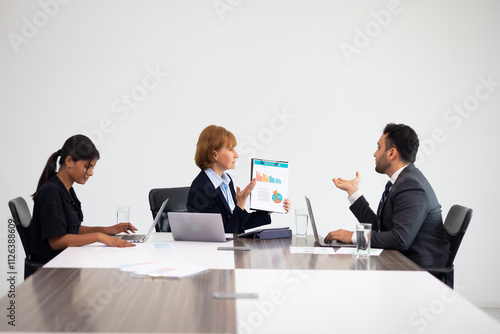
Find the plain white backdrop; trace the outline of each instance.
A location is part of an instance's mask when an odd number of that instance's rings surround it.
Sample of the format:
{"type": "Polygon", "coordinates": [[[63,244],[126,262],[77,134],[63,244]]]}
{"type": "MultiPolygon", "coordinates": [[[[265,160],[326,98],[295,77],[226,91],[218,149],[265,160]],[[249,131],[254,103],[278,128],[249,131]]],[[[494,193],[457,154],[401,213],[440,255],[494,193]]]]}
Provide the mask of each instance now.
{"type": "MultiPolygon", "coordinates": [[[[130,204],[132,222],[143,231],[152,219],[147,198],[150,188],[188,186],[199,171],[193,160],[198,134],[209,124],[223,125],[237,136],[238,166],[230,175],[241,188],[250,181],[250,157],[290,161],[290,193],[293,209],[305,208],[304,195],[310,195],[322,235],[337,228],[353,229],[355,222],[344,193],[334,187],[332,177],[352,178],[358,170],[362,177],[361,188],[374,209],[388,177],[375,173],[373,153],[386,122],[406,123],[418,131],[422,148],[417,164],[432,184],[443,207],[443,217],[454,203],[474,208],[474,216],[456,259],[455,289],[479,307],[500,307],[500,277],[497,204],[500,179],[497,172],[499,135],[497,130],[500,95],[499,1],[327,1],[199,0],[145,1],[55,1],[1,1],[0,6],[0,105],[1,115],[0,130],[2,154],[0,204],[1,232],[4,241],[9,214],[7,200],[22,195],[32,208],[31,197],[47,159],[72,134],[85,133],[93,139],[102,154],[94,175],[85,186],[74,185],[83,206],[86,225],[114,225],[117,205],[130,204]]],[[[273,215],[273,225],[294,227],[294,214],[273,215]]],[[[7,272],[6,246],[2,246],[0,265],[7,272]]],[[[23,253],[18,252],[18,269],[22,267],[23,253]]],[[[3,282],[0,296],[8,290],[3,282]]]]}

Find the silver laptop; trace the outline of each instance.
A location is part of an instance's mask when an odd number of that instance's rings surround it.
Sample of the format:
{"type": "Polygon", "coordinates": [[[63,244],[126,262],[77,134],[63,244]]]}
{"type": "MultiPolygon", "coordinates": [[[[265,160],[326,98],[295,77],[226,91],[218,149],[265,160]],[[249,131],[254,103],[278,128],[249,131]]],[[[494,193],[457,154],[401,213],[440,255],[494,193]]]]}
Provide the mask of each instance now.
{"type": "Polygon", "coordinates": [[[315,240],[318,245],[324,247],[353,247],[357,246],[355,244],[345,243],[335,240],[330,243],[325,243],[324,241],[324,237],[319,235],[318,234],[312,208],[309,198],[305,195],[305,199],[308,210],[309,215],[314,234],[315,240]]]}
{"type": "Polygon", "coordinates": [[[154,220],[147,234],[134,234],[118,235],[117,237],[128,241],[132,243],[142,243],[146,241],[150,236],[155,229],[155,227],[161,217],[161,215],[164,210],[167,203],[169,199],[167,198],[162,204],[156,215],[154,220]]]}
{"type": "Polygon", "coordinates": [[[196,241],[219,242],[225,242],[232,239],[226,239],[221,215],[217,213],[178,212],[169,212],[167,213],[174,240],[179,241],[196,241]]]}

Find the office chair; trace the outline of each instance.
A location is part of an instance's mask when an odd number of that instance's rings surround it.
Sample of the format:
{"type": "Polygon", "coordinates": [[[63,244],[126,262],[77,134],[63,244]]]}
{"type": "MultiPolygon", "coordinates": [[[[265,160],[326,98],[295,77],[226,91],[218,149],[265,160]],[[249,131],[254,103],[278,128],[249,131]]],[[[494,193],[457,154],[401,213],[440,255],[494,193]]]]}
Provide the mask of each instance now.
{"type": "Polygon", "coordinates": [[[31,260],[31,253],[29,249],[30,245],[30,236],[28,228],[31,222],[31,215],[30,211],[26,202],[22,197],[18,197],[9,201],[8,204],[13,217],[14,222],[19,235],[26,255],[25,262],[25,271],[24,278],[27,278],[37,270],[46,263],[31,260]]]}
{"type": "Polygon", "coordinates": [[[149,198],[150,208],[152,212],[154,218],[160,208],[162,203],[165,199],[170,198],[166,206],[158,223],[155,227],[157,232],[171,232],[171,231],[167,215],[168,212],[187,212],[187,208],[186,206],[188,194],[190,187],[178,187],[176,188],[160,188],[152,189],[149,193],[149,198]]]}
{"type": "Polygon", "coordinates": [[[444,223],[444,227],[447,233],[447,238],[450,243],[450,256],[447,263],[447,267],[443,268],[433,268],[427,270],[429,272],[453,289],[454,283],[454,267],[453,263],[459,247],[470,222],[472,216],[473,210],[469,208],[458,205],[453,205],[448,213],[444,223]]]}

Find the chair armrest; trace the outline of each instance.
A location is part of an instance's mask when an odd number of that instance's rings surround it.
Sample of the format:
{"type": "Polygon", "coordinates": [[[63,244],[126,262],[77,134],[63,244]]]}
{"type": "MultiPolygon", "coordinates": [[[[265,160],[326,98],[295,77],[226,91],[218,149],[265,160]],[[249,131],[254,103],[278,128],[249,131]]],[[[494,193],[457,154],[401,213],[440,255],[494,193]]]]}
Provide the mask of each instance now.
{"type": "Polygon", "coordinates": [[[451,266],[449,267],[431,268],[424,269],[427,271],[431,273],[437,273],[435,274],[442,273],[449,273],[453,271],[454,267],[455,266],[451,266]]]}
{"type": "Polygon", "coordinates": [[[33,267],[42,267],[47,263],[32,260],[26,259],[25,258],[25,262],[29,265],[33,267]]]}

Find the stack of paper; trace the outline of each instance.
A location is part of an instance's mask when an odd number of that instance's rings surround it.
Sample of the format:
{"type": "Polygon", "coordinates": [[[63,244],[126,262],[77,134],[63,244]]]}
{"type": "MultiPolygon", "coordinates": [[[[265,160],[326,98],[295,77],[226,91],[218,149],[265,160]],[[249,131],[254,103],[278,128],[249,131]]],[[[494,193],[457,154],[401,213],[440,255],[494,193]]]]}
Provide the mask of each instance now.
{"type": "MultiPolygon", "coordinates": [[[[347,254],[356,255],[356,248],[352,247],[340,247],[337,251],[332,247],[290,247],[290,253],[317,254],[347,254]]],[[[376,249],[372,248],[370,252],[370,256],[379,256],[384,249],[376,249]]]]}
{"type": "Polygon", "coordinates": [[[145,262],[139,263],[126,264],[115,266],[123,271],[130,272],[134,276],[148,277],[159,278],[181,278],[197,274],[208,270],[208,268],[199,267],[188,265],[184,265],[175,263],[157,262],[145,262]]]}

